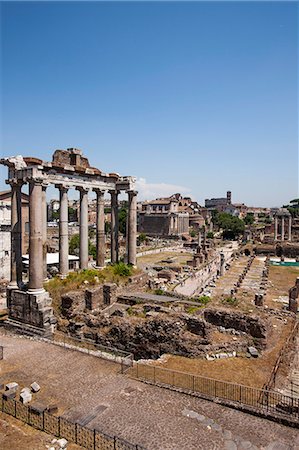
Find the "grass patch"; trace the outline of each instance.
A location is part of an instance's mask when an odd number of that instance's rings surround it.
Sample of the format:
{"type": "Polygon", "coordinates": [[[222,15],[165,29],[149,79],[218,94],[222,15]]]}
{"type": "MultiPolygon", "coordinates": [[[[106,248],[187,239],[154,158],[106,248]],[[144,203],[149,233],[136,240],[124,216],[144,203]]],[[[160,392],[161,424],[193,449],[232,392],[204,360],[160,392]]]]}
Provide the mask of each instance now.
{"type": "Polygon", "coordinates": [[[222,304],[227,305],[233,306],[234,307],[238,305],[239,304],[239,300],[237,298],[233,297],[226,297],[221,300],[222,304]]]}
{"type": "Polygon", "coordinates": [[[191,306],[186,308],[186,312],[189,314],[194,314],[198,311],[201,310],[201,307],[191,306]]]}
{"type": "Polygon", "coordinates": [[[208,304],[211,300],[212,299],[208,296],[202,295],[204,296],[195,297],[191,299],[193,301],[198,303],[202,306],[204,306],[208,304]]]}
{"type": "Polygon", "coordinates": [[[154,292],[155,295],[163,295],[166,293],[161,289],[155,289],[154,292]]]}

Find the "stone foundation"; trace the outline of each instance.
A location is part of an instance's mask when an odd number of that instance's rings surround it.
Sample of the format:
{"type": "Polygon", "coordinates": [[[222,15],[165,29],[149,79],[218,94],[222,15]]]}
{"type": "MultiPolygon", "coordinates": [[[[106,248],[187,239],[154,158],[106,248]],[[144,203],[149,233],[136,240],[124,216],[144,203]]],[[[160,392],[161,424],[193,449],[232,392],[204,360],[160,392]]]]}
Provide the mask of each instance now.
{"type": "Polygon", "coordinates": [[[55,330],[56,322],[51,305],[52,301],[47,291],[36,294],[31,294],[31,293],[19,290],[11,290],[7,289],[7,303],[9,311],[9,318],[19,322],[37,327],[45,330],[45,334],[53,333],[55,330]]]}

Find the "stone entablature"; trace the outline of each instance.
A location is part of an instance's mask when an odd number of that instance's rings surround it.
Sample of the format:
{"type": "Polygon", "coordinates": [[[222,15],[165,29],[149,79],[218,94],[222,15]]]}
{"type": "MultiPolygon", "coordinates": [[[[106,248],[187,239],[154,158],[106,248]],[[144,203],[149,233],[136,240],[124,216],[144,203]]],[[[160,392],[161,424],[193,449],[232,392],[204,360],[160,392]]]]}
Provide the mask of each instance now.
{"type": "Polygon", "coordinates": [[[46,162],[34,157],[25,157],[19,156],[0,159],[0,163],[8,167],[8,178],[6,182],[11,185],[11,280],[9,286],[10,312],[14,311],[14,302],[19,305],[21,296],[27,305],[31,294],[37,297],[36,304],[39,312],[47,313],[47,322],[43,321],[37,314],[26,311],[24,322],[40,327],[42,323],[51,323],[49,307],[43,286],[43,282],[47,275],[46,266],[47,242],[47,213],[46,190],[51,183],[60,191],[59,210],[59,267],[61,276],[65,277],[68,272],[68,191],[72,188],[80,191],[80,219],[79,224],[80,246],[80,268],[85,270],[88,266],[88,191],[96,191],[96,216],[97,252],[96,263],[98,267],[103,267],[105,263],[105,235],[104,196],[105,192],[109,192],[111,196],[111,263],[117,263],[119,258],[118,245],[118,196],[121,191],[128,192],[128,218],[127,227],[128,231],[127,242],[126,262],[135,266],[136,260],[137,192],[134,190],[135,178],[128,176],[123,177],[115,173],[107,174],[96,168],[91,167],[88,160],[79,149],[70,148],[66,150],[56,150],[53,155],[52,162],[46,162]],[[29,281],[28,286],[24,286],[22,278],[22,238],[21,234],[22,224],[21,202],[22,196],[22,185],[29,183],[29,281]]]}

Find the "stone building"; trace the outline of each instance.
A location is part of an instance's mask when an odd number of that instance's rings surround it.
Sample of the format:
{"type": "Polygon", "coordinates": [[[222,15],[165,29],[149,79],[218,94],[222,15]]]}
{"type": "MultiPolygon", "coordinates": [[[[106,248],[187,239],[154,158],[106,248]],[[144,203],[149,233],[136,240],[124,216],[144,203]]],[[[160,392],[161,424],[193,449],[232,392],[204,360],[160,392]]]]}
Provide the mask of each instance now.
{"type": "MultiPolygon", "coordinates": [[[[11,238],[11,190],[0,192],[0,279],[10,279],[11,238]]],[[[29,220],[29,197],[26,193],[22,193],[21,200],[22,228],[22,253],[25,254],[28,246],[29,220]]]]}
{"type": "Polygon", "coordinates": [[[137,193],[134,189],[135,178],[127,176],[123,177],[115,173],[105,173],[98,169],[90,166],[88,159],[84,157],[81,150],[72,148],[65,150],[56,150],[53,155],[52,162],[43,161],[39,158],[18,156],[0,159],[0,163],[8,167],[8,177],[6,181],[11,187],[11,270],[10,281],[7,291],[7,300],[10,318],[41,328],[48,334],[54,331],[55,320],[49,294],[45,291],[43,284],[47,271],[47,213],[46,190],[49,185],[54,185],[59,191],[60,198],[59,213],[59,271],[61,277],[65,277],[69,271],[68,248],[69,243],[68,228],[68,191],[75,188],[80,194],[80,215],[79,226],[80,244],[79,257],[81,269],[86,269],[88,265],[88,192],[92,190],[97,194],[96,241],[96,265],[102,268],[105,264],[104,193],[109,192],[111,199],[111,263],[119,262],[118,217],[118,196],[121,191],[125,191],[128,195],[128,212],[126,261],[132,265],[136,265],[136,215],[137,193]],[[29,282],[24,284],[22,274],[22,186],[29,183],[29,282]]]}
{"type": "Polygon", "coordinates": [[[169,198],[162,198],[150,201],[144,202],[141,204],[141,208],[138,213],[138,231],[145,233],[148,235],[165,237],[170,236],[180,236],[189,233],[189,213],[185,212],[179,212],[179,200],[170,196],[169,198]]]}
{"type": "Polygon", "coordinates": [[[215,209],[219,211],[220,212],[224,211],[227,206],[231,205],[232,201],[231,200],[232,198],[231,191],[227,191],[227,193],[226,197],[222,198],[219,198],[205,199],[205,207],[209,209],[215,209]]]}

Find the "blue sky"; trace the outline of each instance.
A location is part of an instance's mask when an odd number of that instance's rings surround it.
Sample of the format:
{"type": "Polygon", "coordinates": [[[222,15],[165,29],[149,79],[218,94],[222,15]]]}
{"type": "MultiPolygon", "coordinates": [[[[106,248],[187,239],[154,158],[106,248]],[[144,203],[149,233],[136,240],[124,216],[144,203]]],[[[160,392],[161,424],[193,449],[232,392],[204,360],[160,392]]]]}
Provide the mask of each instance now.
{"type": "MultiPolygon", "coordinates": [[[[131,174],[138,178],[138,186],[142,199],[166,195],[179,190],[202,203],[206,197],[224,196],[227,189],[233,190],[233,201],[254,205],[280,205],[298,196],[298,97],[297,93],[298,9],[297,2],[277,2],[80,2],[1,2],[1,114],[1,154],[5,156],[19,154],[37,156],[48,161],[56,148],[80,147],[93,165],[105,171],[116,171],[125,175],[131,174]]],[[[1,169],[0,189],[4,188],[5,169],[1,169]]]]}

